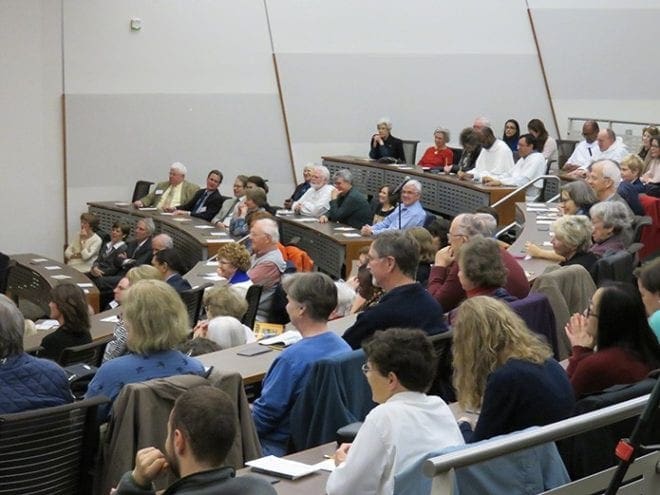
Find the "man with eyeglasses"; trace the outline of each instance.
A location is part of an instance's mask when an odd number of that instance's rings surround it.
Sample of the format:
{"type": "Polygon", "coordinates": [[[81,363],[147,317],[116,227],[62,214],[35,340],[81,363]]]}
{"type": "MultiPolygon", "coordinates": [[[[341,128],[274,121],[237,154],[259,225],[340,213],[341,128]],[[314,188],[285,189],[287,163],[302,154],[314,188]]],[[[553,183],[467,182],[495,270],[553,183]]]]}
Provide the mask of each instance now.
{"type": "Polygon", "coordinates": [[[168,181],[157,183],[153,191],[133,203],[136,208],[151,207],[155,207],[164,211],[174,211],[175,207],[190,201],[199,188],[196,184],[186,181],[185,178],[187,171],[186,167],[180,162],[174,162],[170,167],[168,181]]]}
{"type": "Polygon", "coordinates": [[[600,130],[597,122],[593,120],[588,120],[583,124],[582,131],[582,135],[585,139],[577,144],[573,152],[564,165],[561,171],[568,172],[570,176],[580,178],[586,178],[587,174],[587,168],[594,160],[598,159],[601,153],[597,140],[598,135],[600,130]]]}
{"type": "Polygon", "coordinates": [[[447,330],[443,316],[443,308],[415,279],[420,253],[419,245],[410,234],[399,231],[388,231],[379,235],[369,248],[367,268],[371,274],[375,285],[383,289],[384,294],[376,305],[370,307],[358,315],[355,324],[345,331],[343,338],[354,349],[359,348],[363,340],[371,336],[375,331],[394,327],[419,328],[430,336],[447,330]]]}

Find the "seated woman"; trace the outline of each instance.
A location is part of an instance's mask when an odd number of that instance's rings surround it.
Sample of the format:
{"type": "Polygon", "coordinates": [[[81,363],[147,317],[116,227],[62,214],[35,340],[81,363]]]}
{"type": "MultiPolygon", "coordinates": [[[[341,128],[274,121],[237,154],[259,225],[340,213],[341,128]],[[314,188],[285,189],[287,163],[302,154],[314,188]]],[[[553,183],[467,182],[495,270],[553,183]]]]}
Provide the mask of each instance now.
{"type": "Polygon", "coordinates": [[[653,183],[656,184],[660,183],[660,136],[655,136],[650,138],[650,149],[649,153],[650,159],[647,164],[644,173],[641,178],[641,181],[645,184],[653,183]]]}
{"type": "Polygon", "coordinates": [[[49,360],[37,358],[24,352],[23,341],[25,325],[24,317],[14,303],[4,295],[0,294],[0,363],[0,383],[2,383],[2,392],[0,396],[0,414],[7,414],[71,403],[73,399],[66,374],[59,365],[49,360]]]}
{"type": "Polygon", "coordinates": [[[464,128],[459,137],[459,141],[462,147],[462,153],[460,158],[457,163],[450,168],[445,166],[444,170],[447,173],[451,173],[466,172],[471,170],[475,167],[477,159],[482,149],[480,143],[479,134],[473,128],[464,128]]]}
{"type": "Polygon", "coordinates": [[[432,168],[433,169],[441,169],[444,167],[452,167],[454,158],[452,150],[446,146],[450,139],[450,135],[448,130],[444,128],[437,128],[434,132],[434,137],[435,145],[427,149],[421,159],[419,160],[418,165],[432,168]]]}
{"type": "Polygon", "coordinates": [[[166,248],[155,253],[152,259],[152,264],[161,274],[162,279],[171,286],[178,292],[183,292],[192,288],[189,282],[182,277],[181,273],[185,273],[187,269],[176,250],[173,248],[166,248]]]}
{"type": "Polygon", "coordinates": [[[553,251],[544,250],[529,242],[525,244],[528,254],[533,257],[557,261],[562,266],[577,264],[584,266],[589,272],[598,258],[591,250],[593,226],[587,216],[582,215],[562,216],[550,225],[550,229],[554,234],[551,240],[553,251]]]}
{"type": "Polygon", "coordinates": [[[572,352],[567,371],[576,396],[597,392],[618,384],[634,383],[643,379],[653,370],[660,366],[660,348],[657,340],[650,328],[647,321],[642,300],[629,284],[615,283],[601,288],[594,293],[589,307],[584,315],[576,313],[571,318],[566,326],[566,333],[572,345],[572,352]]]}
{"type": "Polygon", "coordinates": [[[468,299],[480,295],[493,297],[508,302],[518,300],[515,296],[511,295],[505,288],[508,272],[503,263],[498,242],[494,239],[476,236],[461,247],[458,256],[458,262],[459,266],[458,277],[468,299]]]}
{"type": "Polygon", "coordinates": [[[66,348],[86,344],[91,342],[89,311],[85,295],[80,287],[70,283],[66,283],[57,286],[51,290],[49,306],[50,310],[50,318],[58,321],[60,325],[58,329],[43,338],[41,344],[40,357],[44,357],[55,361],[59,360],[62,350],[66,348]]]}
{"type": "Polygon", "coordinates": [[[505,123],[502,139],[509,147],[513,153],[518,150],[518,142],[520,134],[520,127],[518,123],[515,119],[508,119],[505,123]]]}
{"type": "Polygon", "coordinates": [[[427,285],[431,266],[434,262],[437,249],[434,248],[433,239],[429,231],[423,227],[413,227],[407,231],[417,242],[420,248],[420,258],[416,275],[416,281],[420,282],[425,288],[427,285]]]}
{"type": "Polygon", "coordinates": [[[648,164],[651,158],[649,151],[650,151],[650,141],[652,137],[660,135],[660,131],[657,127],[653,126],[648,126],[643,129],[642,140],[642,146],[637,154],[643,161],[644,165],[648,164]]]}
{"type": "Polygon", "coordinates": [[[243,244],[235,243],[223,243],[217,251],[217,257],[218,263],[217,274],[227,280],[227,282],[234,289],[245,295],[252,282],[246,272],[250,269],[251,264],[250,255],[247,249],[243,244]]]}
{"type": "Polygon", "coordinates": [[[574,405],[573,391],[566,372],[552,356],[552,350],[529,330],[521,318],[504,302],[485,296],[478,296],[466,300],[459,308],[454,328],[453,343],[453,380],[459,403],[465,410],[481,410],[474,432],[469,422],[461,422],[461,427],[467,442],[473,442],[524,429],[531,426],[543,426],[569,417],[574,405]]]}
{"type": "Polygon", "coordinates": [[[378,195],[377,202],[373,203],[372,210],[373,217],[372,226],[380,222],[396,208],[397,204],[396,198],[390,194],[390,186],[385,185],[380,188],[378,195]]]}
{"type": "Polygon", "coordinates": [[[207,321],[199,322],[195,329],[194,336],[207,338],[219,344],[222,349],[233,347],[257,341],[251,329],[242,324],[241,320],[248,308],[248,302],[230,286],[212,287],[204,293],[203,303],[208,319],[207,321]]]}
{"type": "Polygon", "coordinates": [[[239,204],[237,209],[231,219],[229,229],[231,235],[235,237],[242,237],[248,234],[249,230],[249,221],[248,217],[253,213],[259,211],[264,211],[267,204],[267,196],[264,189],[257,187],[252,189],[247,189],[245,193],[245,200],[239,204]]]}
{"type": "Polygon", "coordinates": [[[66,264],[83,273],[89,272],[103,244],[101,238],[95,232],[98,227],[98,220],[95,215],[88,213],[83,213],[80,217],[80,230],[64,252],[64,256],[66,264]]]}
{"type": "Polygon", "coordinates": [[[577,179],[576,181],[567,183],[561,187],[561,191],[559,204],[559,208],[564,215],[588,215],[590,209],[598,200],[592,188],[585,182],[577,179]]]}
{"type": "MultiPolygon", "coordinates": [[[[159,280],[141,280],[129,288],[123,299],[124,316],[128,332],[127,346],[130,353],[104,363],[99,369],[89,385],[85,398],[103,395],[114,401],[125,384],[138,382],[184,374],[205,375],[204,365],[197,360],[172,349],[184,340],[188,331],[188,316],[182,300],[171,286],[159,280]]],[[[109,416],[111,405],[106,405],[99,408],[99,419],[104,420],[109,416]]]]}
{"type": "Polygon", "coordinates": [[[371,159],[378,160],[385,158],[391,158],[401,163],[405,163],[405,157],[403,149],[403,142],[399,139],[391,135],[392,124],[389,118],[383,117],[377,123],[377,133],[371,137],[369,156],[371,159]]]}
{"type": "Polygon", "coordinates": [[[631,227],[633,219],[628,208],[622,202],[608,201],[596,203],[591,209],[590,212],[591,221],[593,226],[593,231],[592,235],[593,243],[589,251],[599,257],[599,258],[608,254],[626,249],[630,244],[632,240],[632,231],[631,227]]]}
{"type": "MultiPolygon", "coordinates": [[[[266,195],[270,192],[267,183],[267,179],[265,179],[260,176],[253,175],[248,177],[246,185],[246,191],[255,189],[259,188],[263,189],[266,195]]],[[[262,207],[272,215],[276,215],[277,208],[274,207],[268,204],[267,200],[262,207]]]]}
{"type": "Polygon", "coordinates": [[[252,414],[262,447],[264,455],[285,455],[290,435],[289,417],[291,410],[305,383],[305,378],[314,364],[320,359],[351,351],[350,346],[338,335],[328,330],[327,326],[328,318],[337,305],[337,290],[332,280],[326,275],[316,272],[293,274],[283,282],[288,301],[286,309],[292,324],[302,335],[302,340],[286,348],[275,360],[270,367],[263,381],[261,396],[253,403],[252,414]]]}
{"type": "Polygon", "coordinates": [[[115,275],[120,272],[123,262],[126,258],[125,254],[127,249],[126,239],[130,232],[130,226],[123,222],[118,221],[112,224],[110,239],[101,249],[96,260],[93,264],[88,275],[98,284],[97,279],[101,277],[115,275]]]}
{"type": "Polygon", "coordinates": [[[424,455],[439,449],[465,443],[451,411],[440,397],[425,395],[434,377],[436,356],[432,345],[425,333],[420,330],[394,328],[384,331],[377,331],[369,341],[363,344],[367,359],[363,369],[372,392],[373,401],[379,404],[367,416],[352,444],[342,444],[335,454],[334,461],[337,466],[328,478],[326,489],[327,495],[344,494],[393,494],[395,477],[420,459],[424,455]]]}
{"type": "Polygon", "coordinates": [[[636,270],[634,274],[637,278],[638,287],[648,318],[649,325],[660,342],[660,257],[653,260],[646,263],[636,270]]]}
{"type": "Polygon", "coordinates": [[[536,150],[542,153],[546,160],[551,160],[556,157],[557,145],[554,138],[550,137],[543,122],[539,119],[532,119],[527,123],[528,132],[532,134],[536,138],[537,142],[536,150]]]}
{"type": "MultiPolygon", "coordinates": [[[[150,265],[141,265],[136,267],[131,268],[127,273],[118,283],[114,290],[114,299],[117,304],[121,305],[125,293],[129,287],[141,280],[161,280],[161,273],[154,267],[150,265]]],[[[113,339],[107,343],[104,351],[103,362],[124,355],[127,351],[127,335],[126,324],[121,313],[120,313],[113,332],[113,339]]]]}

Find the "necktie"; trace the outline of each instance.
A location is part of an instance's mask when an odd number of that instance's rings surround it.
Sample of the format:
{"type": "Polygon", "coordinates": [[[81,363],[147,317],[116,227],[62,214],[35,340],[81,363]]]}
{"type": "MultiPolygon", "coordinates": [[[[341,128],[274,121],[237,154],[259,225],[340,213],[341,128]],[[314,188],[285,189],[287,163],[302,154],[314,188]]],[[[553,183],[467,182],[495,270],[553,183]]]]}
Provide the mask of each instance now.
{"type": "Polygon", "coordinates": [[[193,210],[194,213],[199,213],[199,211],[198,211],[204,204],[209,195],[209,191],[205,191],[205,193],[199,198],[194,207],[193,210]]]}

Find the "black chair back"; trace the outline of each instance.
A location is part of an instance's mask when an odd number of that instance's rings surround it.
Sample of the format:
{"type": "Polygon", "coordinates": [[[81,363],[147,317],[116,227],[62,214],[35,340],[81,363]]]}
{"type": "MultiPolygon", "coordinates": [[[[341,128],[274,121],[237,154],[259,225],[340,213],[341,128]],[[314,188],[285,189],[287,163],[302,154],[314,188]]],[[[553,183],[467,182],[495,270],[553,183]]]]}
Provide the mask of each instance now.
{"type": "Polygon", "coordinates": [[[105,348],[108,342],[112,340],[112,336],[107,336],[89,343],[77,346],[68,347],[62,350],[58,362],[63,368],[71,365],[81,363],[100,368],[105,348]]]}
{"type": "Polygon", "coordinates": [[[6,291],[8,283],[10,267],[10,258],[6,255],[4,253],[0,253],[0,293],[4,294],[6,291]]]}
{"type": "Polygon", "coordinates": [[[253,328],[255,322],[260,299],[263,288],[261,285],[254,284],[248,288],[245,298],[248,303],[248,308],[241,321],[241,323],[249,327],[249,328],[253,328]]]}
{"type": "Polygon", "coordinates": [[[31,495],[38,494],[61,495],[86,495],[91,493],[92,482],[90,472],[93,465],[98,439],[98,426],[96,420],[98,406],[109,401],[106,397],[102,396],[65,405],[0,416],[0,495],[31,495]]]}
{"type": "Polygon", "coordinates": [[[642,232],[644,227],[652,225],[653,221],[652,217],[648,216],[641,216],[635,215],[633,222],[633,237],[632,242],[637,243],[641,241],[642,232]]]}
{"type": "Polygon", "coordinates": [[[592,269],[592,274],[594,281],[599,288],[607,281],[623,282],[633,284],[633,273],[634,255],[627,250],[621,250],[603,257],[596,262],[592,269]]]}
{"type": "Polygon", "coordinates": [[[434,335],[429,337],[434,347],[437,357],[437,368],[436,375],[428,393],[439,396],[448,403],[456,402],[456,396],[452,381],[453,372],[452,361],[452,344],[453,330],[434,335]]]}
{"type": "Polygon", "coordinates": [[[199,319],[202,308],[203,295],[206,288],[211,286],[213,284],[205,284],[191,289],[179,292],[179,294],[185,305],[188,313],[190,327],[194,327],[199,319]]]}
{"type": "Polygon", "coordinates": [[[405,158],[405,163],[410,164],[416,164],[416,156],[417,146],[419,142],[418,140],[408,140],[402,139],[404,156],[405,158]]]}
{"type": "Polygon", "coordinates": [[[142,180],[138,180],[135,185],[132,197],[132,202],[136,201],[142,198],[148,194],[151,186],[153,182],[142,180]]]}
{"type": "Polygon", "coordinates": [[[561,170],[573,152],[578,142],[574,140],[566,140],[556,139],[557,149],[557,156],[558,166],[560,170],[561,170]]]}

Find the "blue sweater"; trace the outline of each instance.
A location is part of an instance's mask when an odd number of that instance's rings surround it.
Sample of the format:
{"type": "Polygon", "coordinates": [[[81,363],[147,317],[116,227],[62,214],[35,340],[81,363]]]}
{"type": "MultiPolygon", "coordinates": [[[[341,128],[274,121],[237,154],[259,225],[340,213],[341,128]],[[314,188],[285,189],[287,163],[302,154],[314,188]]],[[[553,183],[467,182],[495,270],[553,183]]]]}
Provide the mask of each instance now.
{"type": "Polygon", "coordinates": [[[416,282],[394,288],[383,295],[378,303],[359,314],[353,326],[346,330],[343,337],[353,349],[358,349],[365,338],[369,337],[377,330],[382,330],[397,327],[421,329],[429,335],[433,335],[447,330],[444,318],[442,306],[428,293],[420,283],[416,282]]]}
{"type": "Polygon", "coordinates": [[[490,374],[487,379],[480,416],[474,433],[463,422],[461,426],[466,442],[470,443],[534,426],[543,426],[567,418],[573,409],[575,400],[573,390],[565,370],[551,357],[540,365],[516,359],[511,359],[490,374]]]}
{"type": "MultiPolygon", "coordinates": [[[[85,398],[103,395],[114,401],[125,384],[142,382],[157,378],[164,378],[177,375],[192,374],[203,376],[205,371],[203,363],[176,350],[167,350],[148,355],[130,354],[118,357],[104,363],[99,369],[89,385],[85,398]]],[[[111,404],[99,408],[99,419],[104,420],[108,417],[111,410],[111,404]]]]}
{"type": "Polygon", "coordinates": [[[331,332],[325,332],[316,336],[305,338],[285,349],[273,362],[263,382],[261,396],[254,402],[252,412],[256,428],[259,435],[264,455],[286,455],[290,434],[290,412],[296,400],[303,389],[312,366],[321,359],[351,351],[350,347],[338,336],[331,332]]]}

